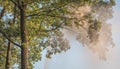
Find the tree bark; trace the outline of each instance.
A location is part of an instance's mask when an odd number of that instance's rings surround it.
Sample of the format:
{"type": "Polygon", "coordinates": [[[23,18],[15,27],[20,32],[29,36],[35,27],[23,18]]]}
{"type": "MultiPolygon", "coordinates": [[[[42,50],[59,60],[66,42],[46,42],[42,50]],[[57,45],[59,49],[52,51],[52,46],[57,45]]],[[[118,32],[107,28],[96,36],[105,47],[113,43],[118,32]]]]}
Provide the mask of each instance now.
{"type": "Polygon", "coordinates": [[[11,49],[11,42],[9,40],[8,45],[7,51],[6,60],[5,69],[10,69],[10,61],[11,49]]]}
{"type": "Polygon", "coordinates": [[[21,69],[28,69],[28,44],[26,43],[28,43],[27,39],[27,35],[26,24],[26,16],[25,18],[26,14],[26,11],[25,13],[26,7],[22,2],[22,4],[19,9],[20,9],[20,23],[21,37],[21,69]]]}

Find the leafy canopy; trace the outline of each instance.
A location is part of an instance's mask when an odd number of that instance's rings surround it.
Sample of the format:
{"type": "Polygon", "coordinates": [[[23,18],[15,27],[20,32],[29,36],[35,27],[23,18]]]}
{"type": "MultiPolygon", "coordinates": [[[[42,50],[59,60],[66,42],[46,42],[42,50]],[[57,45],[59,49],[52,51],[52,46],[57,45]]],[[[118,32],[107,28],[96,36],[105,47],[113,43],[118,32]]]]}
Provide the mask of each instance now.
{"type": "MultiPolygon", "coordinates": [[[[98,4],[102,4],[100,6],[104,5],[108,5],[110,3],[111,6],[115,5],[114,0],[107,1],[107,2],[103,0],[0,0],[0,8],[1,12],[0,19],[0,37],[3,37],[4,35],[4,38],[0,38],[0,44],[2,44],[0,47],[0,54],[2,50],[3,52],[1,53],[4,55],[0,55],[0,60],[4,60],[5,62],[5,59],[3,59],[5,56],[6,52],[6,44],[8,41],[12,41],[13,45],[11,54],[13,55],[10,57],[15,59],[11,59],[12,64],[10,65],[19,64],[20,62],[20,49],[15,46],[16,45],[21,45],[20,34],[20,16],[19,6],[22,3],[27,6],[26,11],[26,20],[28,36],[29,55],[29,63],[32,67],[32,63],[35,62],[36,62],[41,59],[41,54],[40,54],[43,50],[47,48],[48,49],[46,57],[50,58],[50,55],[64,51],[65,51],[70,48],[70,47],[67,40],[62,37],[64,37],[60,29],[65,27],[63,26],[67,26],[72,27],[70,26],[74,24],[70,22],[73,21],[77,28],[77,26],[84,26],[80,24],[79,25],[80,20],[75,17],[68,17],[65,15],[74,15],[70,12],[69,7],[72,11],[73,7],[72,9],[71,7],[85,6],[84,5],[94,6],[98,4]],[[11,37],[11,40],[8,39],[8,37],[11,37]],[[4,49],[5,49],[4,52],[3,49],[4,49]]],[[[100,28],[100,22],[95,20],[91,15],[91,13],[87,15],[82,18],[89,20],[90,24],[90,29],[93,28],[97,30],[101,29],[100,28]],[[94,27],[92,26],[93,24],[94,26],[94,27]]],[[[2,64],[1,62],[0,64],[2,64]]]]}

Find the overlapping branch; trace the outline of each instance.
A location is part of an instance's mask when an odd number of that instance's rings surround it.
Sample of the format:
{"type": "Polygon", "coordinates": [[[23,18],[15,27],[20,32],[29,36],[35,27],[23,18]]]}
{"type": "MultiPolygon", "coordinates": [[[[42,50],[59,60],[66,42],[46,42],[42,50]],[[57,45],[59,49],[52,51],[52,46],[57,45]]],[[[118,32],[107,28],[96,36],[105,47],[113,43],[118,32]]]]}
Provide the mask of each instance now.
{"type": "Polygon", "coordinates": [[[20,47],[22,46],[16,43],[12,40],[0,29],[0,33],[9,41],[18,47],[22,48],[20,47]]]}

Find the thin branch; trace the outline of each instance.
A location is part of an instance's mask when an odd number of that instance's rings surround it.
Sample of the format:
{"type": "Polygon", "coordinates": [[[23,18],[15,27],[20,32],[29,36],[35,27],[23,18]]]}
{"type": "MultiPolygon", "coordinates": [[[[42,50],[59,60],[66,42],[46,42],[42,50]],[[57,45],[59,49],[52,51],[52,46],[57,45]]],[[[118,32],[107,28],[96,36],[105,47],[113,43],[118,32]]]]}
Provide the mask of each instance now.
{"type": "Polygon", "coordinates": [[[31,4],[35,2],[36,1],[32,1],[25,4],[26,5],[31,4]]]}
{"type": "Polygon", "coordinates": [[[2,17],[3,17],[5,12],[5,8],[3,8],[0,14],[0,19],[2,19],[2,17]]]}
{"type": "Polygon", "coordinates": [[[32,16],[30,17],[41,16],[45,16],[54,17],[66,19],[77,19],[75,18],[63,16],[60,16],[48,14],[41,14],[37,15],[39,14],[33,14],[35,15],[30,15],[27,17],[32,16]]]}
{"type": "Polygon", "coordinates": [[[62,24],[63,24],[65,23],[60,23],[58,26],[52,29],[46,30],[40,30],[40,32],[51,32],[56,30],[60,28],[61,28],[62,24]]]}
{"type": "Polygon", "coordinates": [[[13,25],[15,23],[16,15],[17,11],[16,13],[16,5],[14,5],[14,9],[13,16],[14,14],[13,21],[13,25]]]}
{"type": "MultiPolygon", "coordinates": [[[[50,9],[42,11],[39,12],[34,14],[28,15],[25,17],[35,16],[40,14],[44,12],[51,12],[58,9],[65,7],[67,4],[66,4],[64,5],[63,5],[59,7],[52,9],[50,9]]],[[[43,9],[41,8],[37,10],[43,9]]],[[[36,10],[32,12],[38,11],[36,10]]],[[[53,4],[52,3],[52,5],[53,5],[53,4]]]]}
{"type": "Polygon", "coordinates": [[[39,14],[41,15],[36,15],[39,16],[44,15],[45,16],[54,17],[66,19],[75,19],[77,18],[72,18],[64,16],[60,16],[47,14],[39,14]]]}
{"type": "Polygon", "coordinates": [[[13,4],[19,8],[21,8],[20,3],[20,2],[21,1],[17,0],[17,4],[14,0],[10,0],[13,4]]]}
{"type": "Polygon", "coordinates": [[[10,0],[11,2],[17,6],[18,6],[16,2],[12,0],[10,0]]]}
{"type": "Polygon", "coordinates": [[[16,43],[10,39],[9,38],[0,28],[0,33],[9,41],[18,47],[22,48],[20,47],[22,46],[16,43]]]}
{"type": "Polygon", "coordinates": [[[52,10],[44,10],[46,11],[41,11],[37,13],[28,15],[26,17],[36,16],[43,13],[43,12],[47,12],[52,10]]]}

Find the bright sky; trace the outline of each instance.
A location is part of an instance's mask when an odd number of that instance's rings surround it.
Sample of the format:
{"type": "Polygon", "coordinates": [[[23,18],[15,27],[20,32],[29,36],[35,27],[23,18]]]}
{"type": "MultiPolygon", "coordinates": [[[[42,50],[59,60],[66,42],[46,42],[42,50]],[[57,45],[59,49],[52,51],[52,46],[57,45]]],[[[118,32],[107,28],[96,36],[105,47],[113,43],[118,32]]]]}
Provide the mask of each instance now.
{"type": "MultiPolygon", "coordinates": [[[[97,55],[90,51],[87,47],[83,47],[79,42],[75,40],[75,34],[73,32],[67,31],[66,35],[67,35],[66,37],[70,40],[71,48],[71,49],[66,52],[64,52],[60,54],[55,55],[49,60],[45,58],[45,56],[44,54],[43,57],[42,61],[39,62],[35,64],[35,68],[33,69],[120,69],[120,54],[119,56],[120,50],[120,0],[116,0],[117,5],[114,7],[114,11],[113,18],[108,21],[108,22],[112,24],[112,33],[114,42],[116,46],[113,48],[111,48],[107,54],[107,60],[105,61],[101,60],[97,55]]],[[[44,50],[43,54],[46,52],[44,50]]]]}

